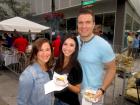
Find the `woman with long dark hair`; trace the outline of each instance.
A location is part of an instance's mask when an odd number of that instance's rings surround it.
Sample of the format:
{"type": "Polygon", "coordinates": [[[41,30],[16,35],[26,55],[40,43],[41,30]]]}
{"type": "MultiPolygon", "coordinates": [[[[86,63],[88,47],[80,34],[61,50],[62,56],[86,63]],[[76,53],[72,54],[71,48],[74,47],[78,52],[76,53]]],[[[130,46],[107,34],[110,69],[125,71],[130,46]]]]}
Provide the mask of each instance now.
{"type": "Polygon", "coordinates": [[[62,41],[60,49],[60,55],[56,63],[56,65],[54,69],[55,72],[61,75],[66,74],[67,74],[68,86],[62,90],[60,91],[56,91],[54,95],[55,95],[55,100],[54,105],[80,105],[78,97],[78,93],[80,92],[80,84],[82,81],[82,70],[80,64],[77,59],[78,53],[79,47],[78,49],[78,45],[77,38],[76,37],[71,35],[67,35],[67,37],[66,35],[62,41]]]}

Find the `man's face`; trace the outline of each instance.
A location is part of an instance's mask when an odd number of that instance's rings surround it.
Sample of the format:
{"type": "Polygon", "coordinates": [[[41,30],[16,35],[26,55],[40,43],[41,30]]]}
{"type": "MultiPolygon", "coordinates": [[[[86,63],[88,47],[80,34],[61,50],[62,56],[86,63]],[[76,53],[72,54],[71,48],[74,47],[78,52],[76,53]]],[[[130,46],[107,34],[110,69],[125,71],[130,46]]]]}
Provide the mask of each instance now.
{"type": "Polygon", "coordinates": [[[78,31],[81,37],[88,37],[92,35],[94,26],[95,26],[95,22],[93,22],[93,17],[89,14],[82,14],[78,16],[78,31]]]}

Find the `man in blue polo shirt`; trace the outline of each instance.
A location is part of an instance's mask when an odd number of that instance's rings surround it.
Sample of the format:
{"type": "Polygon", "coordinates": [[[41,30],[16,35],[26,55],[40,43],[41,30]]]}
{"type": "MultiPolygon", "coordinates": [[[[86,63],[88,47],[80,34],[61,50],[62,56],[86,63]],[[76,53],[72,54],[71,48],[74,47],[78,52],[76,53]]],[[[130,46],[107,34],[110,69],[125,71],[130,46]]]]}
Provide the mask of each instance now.
{"type": "Polygon", "coordinates": [[[92,103],[92,105],[103,105],[103,95],[106,90],[109,86],[113,80],[115,76],[116,71],[115,64],[115,55],[109,43],[99,36],[92,33],[95,25],[95,18],[92,11],[88,9],[82,9],[79,13],[77,20],[79,37],[78,35],[77,37],[79,44],[79,53],[78,58],[83,70],[83,76],[82,89],[84,90],[89,88],[95,90],[96,92],[96,96],[95,94],[94,98],[100,100],[96,103],[92,103]],[[104,76],[104,72],[105,70],[105,74],[104,76]],[[103,69],[106,68],[106,70],[103,69]]]}

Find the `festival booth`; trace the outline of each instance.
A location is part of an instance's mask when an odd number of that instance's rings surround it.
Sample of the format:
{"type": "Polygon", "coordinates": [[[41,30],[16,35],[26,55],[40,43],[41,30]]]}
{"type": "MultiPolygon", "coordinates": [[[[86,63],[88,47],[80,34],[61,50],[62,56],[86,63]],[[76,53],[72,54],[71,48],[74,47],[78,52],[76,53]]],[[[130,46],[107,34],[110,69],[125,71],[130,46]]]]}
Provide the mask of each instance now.
{"type": "MultiPolygon", "coordinates": [[[[7,48],[3,46],[1,46],[0,49],[0,63],[1,61],[0,65],[2,65],[6,67],[10,70],[17,74],[19,74],[23,71],[27,64],[28,60],[28,55],[26,53],[22,52],[20,52],[12,48],[7,48]]],[[[28,33],[30,32],[30,34],[33,33],[39,33],[43,31],[45,31],[49,29],[49,27],[45,26],[39,24],[25,19],[20,17],[13,17],[15,18],[11,18],[0,22],[0,30],[3,31],[12,31],[16,30],[17,32],[28,33]]],[[[27,38],[29,36],[28,34],[27,38]]]]}

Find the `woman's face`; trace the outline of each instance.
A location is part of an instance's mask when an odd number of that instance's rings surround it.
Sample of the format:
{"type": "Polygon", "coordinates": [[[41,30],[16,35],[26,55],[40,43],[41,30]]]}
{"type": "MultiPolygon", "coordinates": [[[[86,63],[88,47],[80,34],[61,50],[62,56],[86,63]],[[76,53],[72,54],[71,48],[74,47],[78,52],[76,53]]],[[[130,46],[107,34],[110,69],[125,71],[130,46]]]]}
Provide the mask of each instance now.
{"type": "Polygon", "coordinates": [[[48,62],[51,56],[51,48],[49,44],[50,43],[44,42],[46,43],[43,43],[40,49],[37,54],[37,61],[43,64],[48,62]]]}
{"type": "Polygon", "coordinates": [[[74,53],[76,45],[75,41],[73,39],[69,38],[65,40],[62,46],[62,51],[65,57],[69,57],[70,56],[74,53]]]}

